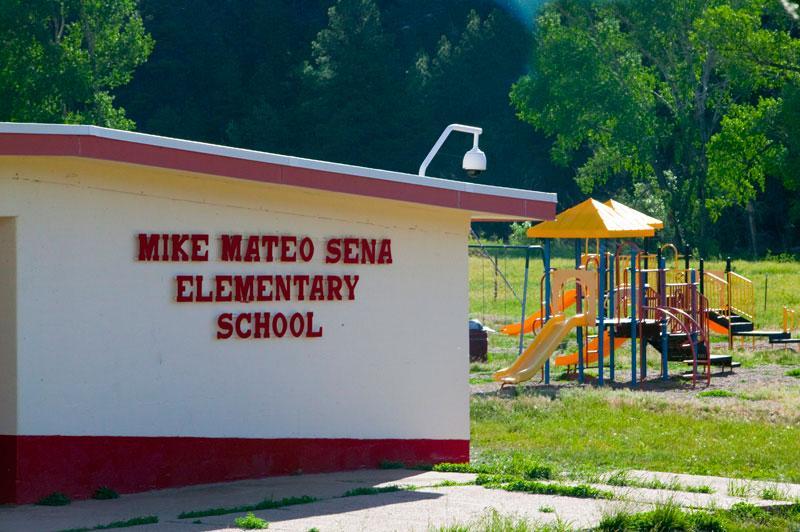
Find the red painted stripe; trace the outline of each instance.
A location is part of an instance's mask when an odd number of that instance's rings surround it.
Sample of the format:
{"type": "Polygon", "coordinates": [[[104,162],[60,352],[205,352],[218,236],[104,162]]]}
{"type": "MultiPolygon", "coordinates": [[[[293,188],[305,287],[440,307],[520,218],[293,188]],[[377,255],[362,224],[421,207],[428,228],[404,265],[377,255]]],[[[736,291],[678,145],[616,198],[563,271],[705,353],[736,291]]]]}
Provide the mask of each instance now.
{"type": "Polygon", "coordinates": [[[161,437],[51,436],[0,436],[0,503],[31,503],[55,491],[63,492],[73,498],[88,498],[99,486],[107,486],[122,493],[286,474],[327,472],[378,467],[382,461],[394,461],[409,464],[432,464],[447,461],[464,462],[469,460],[469,440],[339,439],[261,439],[161,437]]]}
{"type": "Polygon", "coordinates": [[[84,135],[28,134],[2,133],[0,137],[0,155],[81,157],[185,171],[270,183],[410,202],[508,216],[512,218],[551,219],[555,217],[555,203],[460,191],[393,181],[242,159],[225,156],[84,135]]]}

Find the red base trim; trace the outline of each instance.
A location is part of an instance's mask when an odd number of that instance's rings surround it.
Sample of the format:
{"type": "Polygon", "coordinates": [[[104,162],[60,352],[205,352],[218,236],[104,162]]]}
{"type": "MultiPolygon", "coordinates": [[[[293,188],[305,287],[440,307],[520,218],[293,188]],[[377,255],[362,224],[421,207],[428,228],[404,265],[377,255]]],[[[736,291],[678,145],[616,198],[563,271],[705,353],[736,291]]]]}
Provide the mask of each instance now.
{"type": "Polygon", "coordinates": [[[469,440],[255,439],[170,437],[43,436],[0,436],[0,503],[31,503],[55,491],[63,492],[73,498],[88,498],[98,487],[107,486],[121,493],[296,473],[314,473],[378,467],[382,461],[395,461],[410,464],[469,461],[469,440]]]}

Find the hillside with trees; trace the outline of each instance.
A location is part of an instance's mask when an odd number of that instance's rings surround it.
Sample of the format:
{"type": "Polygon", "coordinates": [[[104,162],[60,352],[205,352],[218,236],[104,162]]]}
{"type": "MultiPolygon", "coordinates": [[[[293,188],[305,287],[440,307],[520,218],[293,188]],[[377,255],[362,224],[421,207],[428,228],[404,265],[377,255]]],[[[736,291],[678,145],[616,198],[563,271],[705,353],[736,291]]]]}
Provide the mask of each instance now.
{"type": "MultiPolygon", "coordinates": [[[[554,0],[538,2],[475,0],[279,0],[173,1],[12,0],[0,6],[0,120],[85,123],[413,173],[445,125],[456,121],[484,127],[481,146],[489,157],[489,169],[478,179],[484,183],[558,192],[562,208],[591,195],[601,199],[613,197],[667,220],[664,238],[713,254],[757,255],[797,251],[800,244],[800,144],[800,51],[796,15],[778,0],[718,0],[554,0]]],[[[454,135],[431,166],[428,174],[465,181],[459,162],[471,139],[454,135]]],[[[507,227],[481,227],[505,236],[507,227]]]]}

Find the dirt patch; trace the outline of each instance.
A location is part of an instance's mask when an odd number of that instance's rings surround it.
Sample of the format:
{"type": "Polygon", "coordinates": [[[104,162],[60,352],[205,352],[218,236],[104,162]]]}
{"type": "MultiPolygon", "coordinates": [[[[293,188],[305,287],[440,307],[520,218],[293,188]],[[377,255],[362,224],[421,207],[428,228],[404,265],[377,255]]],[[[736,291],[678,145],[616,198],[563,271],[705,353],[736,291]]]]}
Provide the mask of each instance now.
{"type": "MultiPolygon", "coordinates": [[[[655,371],[648,380],[631,387],[629,372],[618,372],[616,382],[605,381],[603,389],[609,392],[608,401],[625,400],[634,400],[641,392],[640,399],[665,401],[681,408],[689,408],[702,415],[733,417],[739,419],[756,419],[779,423],[800,424],[800,379],[785,375],[791,367],[780,365],[765,365],[751,368],[741,368],[713,374],[710,386],[700,379],[694,388],[689,380],[675,376],[666,381],[661,380],[655,371]],[[719,391],[730,392],[729,396],[710,396],[704,392],[719,391]],[[614,390],[625,391],[624,395],[614,394],[614,390]]],[[[471,384],[471,393],[475,396],[509,398],[532,395],[555,398],[566,392],[582,389],[599,389],[596,379],[588,379],[583,386],[574,381],[553,381],[548,385],[533,380],[521,385],[501,388],[496,382],[471,384]]]]}

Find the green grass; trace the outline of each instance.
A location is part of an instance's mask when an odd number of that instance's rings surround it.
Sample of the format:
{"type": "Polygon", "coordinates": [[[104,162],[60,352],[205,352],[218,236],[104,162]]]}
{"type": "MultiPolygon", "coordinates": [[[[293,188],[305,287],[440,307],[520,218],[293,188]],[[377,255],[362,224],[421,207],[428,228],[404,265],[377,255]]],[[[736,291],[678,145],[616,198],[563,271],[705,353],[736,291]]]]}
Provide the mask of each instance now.
{"type": "Polygon", "coordinates": [[[767,511],[747,503],[737,503],[729,510],[717,510],[687,511],[672,503],[658,504],[654,510],[641,513],[630,513],[623,510],[604,516],[597,530],[604,531],[674,531],[705,532],[709,531],[732,532],[762,530],[779,531],[777,530],[793,531],[800,530],[800,506],[794,505],[779,507],[767,511]]]}
{"type": "Polygon", "coordinates": [[[578,485],[571,485],[554,482],[547,483],[539,481],[528,480],[506,475],[494,475],[480,474],[476,479],[476,484],[489,489],[500,489],[508,491],[581,498],[612,499],[613,493],[582,484],[578,485]]]}
{"type": "Polygon", "coordinates": [[[37,501],[35,504],[43,506],[63,506],[71,504],[71,499],[66,495],[60,492],[54,492],[37,501]]]}
{"type": "Polygon", "coordinates": [[[698,397],[735,397],[735,393],[725,390],[705,390],[707,391],[702,391],[698,393],[698,397]]]}
{"type": "Polygon", "coordinates": [[[114,490],[108,487],[101,487],[96,490],[92,496],[93,499],[100,500],[108,500],[115,499],[119,498],[119,494],[114,490]]]}
{"type": "Polygon", "coordinates": [[[513,398],[473,397],[471,403],[473,457],[476,463],[500,456],[510,457],[517,455],[533,461],[547,461],[562,471],[603,471],[625,469],[640,469],[745,478],[800,481],[800,463],[797,459],[797,443],[800,439],[800,426],[763,419],[743,420],[735,409],[718,410],[700,405],[694,406],[662,398],[656,395],[625,391],[582,389],[561,390],[555,399],[535,393],[521,395],[513,398]]]}
{"type": "MultiPolygon", "coordinates": [[[[783,325],[783,305],[800,310],[800,292],[796,288],[800,283],[800,264],[795,261],[764,260],[756,261],[737,260],[733,262],[733,271],[753,280],[757,327],[779,329],[783,325]],[[764,285],[768,284],[766,310],[764,306],[764,285]]],[[[492,263],[477,252],[471,251],[469,261],[470,314],[495,329],[508,323],[520,321],[521,303],[503,281],[502,277],[495,275],[492,263]]],[[[517,257],[499,252],[498,267],[516,293],[521,299],[524,274],[524,256],[517,257]]],[[[541,260],[536,256],[530,264],[527,314],[538,310],[540,280],[543,273],[541,260]]],[[[574,259],[554,257],[551,262],[552,267],[560,269],[574,267],[574,259]]],[[[709,260],[704,264],[707,271],[722,271],[725,267],[724,261],[709,260]]],[[[697,268],[697,262],[693,260],[692,266],[697,268]]]]}
{"type": "Polygon", "coordinates": [[[254,504],[231,507],[219,507],[193,511],[183,512],[178,516],[178,519],[193,519],[203,517],[224,515],[234,513],[240,513],[279,508],[284,507],[315,502],[318,499],[308,496],[302,496],[300,497],[289,497],[278,500],[266,499],[254,504]]]}
{"type": "Polygon", "coordinates": [[[345,493],[342,497],[348,497],[366,495],[374,495],[384,493],[395,492],[407,489],[403,487],[396,485],[390,485],[383,487],[361,487],[350,490],[345,493]]]}
{"type": "Polygon", "coordinates": [[[247,516],[236,518],[234,521],[235,527],[246,530],[261,529],[265,529],[269,527],[269,523],[263,519],[257,517],[251,512],[246,515],[247,516]]]}
{"type": "Polygon", "coordinates": [[[678,480],[674,478],[669,482],[664,482],[658,479],[651,479],[647,480],[631,477],[629,473],[625,471],[620,471],[614,473],[605,479],[605,483],[614,486],[623,486],[675,491],[710,494],[715,492],[712,487],[705,485],[695,486],[682,484],[678,480]]]}
{"type": "Polygon", "coordinates": [[[791,500],[788,496],[788,494],[778,486],[767,486],[761,490],[759,494],[759,498],[766,500],[780,501],[791,500]]]}
{"type": "Polygon", "coordinates": [[[432,532],[568,532],[574,530],[568,522],[558,519],[553,523],[542,524],[512,515],[500,514],[496,509],[489,509],[479,518],[469,523],[458,523],[441,527],[428,529],[432,532]]]}
{"type": "Polygon", "coordinates": [[[494,475],[508,475],[523,478],[529,480],[548,480],[557,477],[557,472],[551,465],[543,463],[528,456],[516,453],[491,456],[484,456],[483,461],[471,463],[441,463],[434,466],[433,471],[445,472],[472,473],[494,475]]]}
{"type": "Polygon", "coordinates": [[[795,368],[797,369],[793,369],[786,372],[786,376],[794,377],[796,378],[800,378],[800,368],[795,368]]]}
{"type": "Polygon", "coordinates": [[[126,520],[117,521],[102,525],[98,525],[90,528],[77,528],[63,530],[59,532],[84,532],[92,530],[103,530],[132,527],[142,525],[155,524],[159,522],[159,518],[156,516],[150,515],[152,516],[145,516],[137,517],[126,520]]]}

